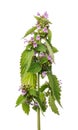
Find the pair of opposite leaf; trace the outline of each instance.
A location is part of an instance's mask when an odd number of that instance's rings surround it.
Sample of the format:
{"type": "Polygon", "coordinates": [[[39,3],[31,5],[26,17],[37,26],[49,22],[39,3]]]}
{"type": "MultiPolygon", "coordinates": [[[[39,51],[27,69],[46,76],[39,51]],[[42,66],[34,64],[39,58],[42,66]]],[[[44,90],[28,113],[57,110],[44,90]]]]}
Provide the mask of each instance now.
{"type": "MultiPolygon", "coordinates": [[[[58,52],[58,51],[54,46],[53,47],[51,43],[52,35],[51,31],[49,28],[49,24],[51,24],[51,22],[46,18],[42,16],[35,16],[36,20],[37,20],[37,24],[26,32],[23,38],[25,38],[29,35],[31,34],[33,35],[32,40],[29,40],[27,45],[21,56],[20,64],[21,76],[21,90],[24,90],[25,92],[25,94],[19,96],[16,102],[16,106],[22,104],[22,107],[25,113],[29,114],[30,109],[30,105],[32,105],[35,111],[39,106],[44,113],[47,108],[46,98],[48,97],[48,103],[54,113],[59,114],[58,109],[55,103],[56,100],[59,104],[61,107],[60,99],[61,95],[61,91],[60,84],[56,76],[52,74],[52,72],[51,67],[54,61],[54,53],[58,52]],[[46,72],[46,74],[48,78],[48,82],[44,84],[41,86],[40,87],[39,92],[37,89],[37,76],[38,72],[41,76],[43,72],[46,72]],[[51,60],[50,62],[48,59],[48,55],[50,56],[51,60]],[[41,57],[39,55],[41,54],[45,54],[41,57]],[[35,47],[33,46],[34,42],[36,46],[35,47]],[[38,37],[39,35],[39,39],[35,39],[38,37]]],[[[43,78],[46,76],[42,77],[43,78]]]]}

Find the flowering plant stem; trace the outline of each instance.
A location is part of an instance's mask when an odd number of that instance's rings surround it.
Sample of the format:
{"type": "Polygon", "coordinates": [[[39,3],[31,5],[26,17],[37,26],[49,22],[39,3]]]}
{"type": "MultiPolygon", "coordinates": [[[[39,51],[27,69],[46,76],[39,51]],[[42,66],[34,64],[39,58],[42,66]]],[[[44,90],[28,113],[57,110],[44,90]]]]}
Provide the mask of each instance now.
{"type": "MultiPolygon", "coordinates": [[[[37,130],[40,130],[40,108],[38,108],[37,111],[37,130]]],[[[39,91],[40,81],[40,76],[38,72],[38,89],[39,91]]]]}

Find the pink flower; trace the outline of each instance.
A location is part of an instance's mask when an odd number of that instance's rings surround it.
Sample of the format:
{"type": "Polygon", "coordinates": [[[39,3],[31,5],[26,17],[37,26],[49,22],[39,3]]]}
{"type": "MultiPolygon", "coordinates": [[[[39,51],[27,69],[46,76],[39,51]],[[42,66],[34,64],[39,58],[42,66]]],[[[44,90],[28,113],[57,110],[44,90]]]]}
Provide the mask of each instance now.
{"type": "Polygon", "coordinates": [[[32,43],[34,40],[34,38],[32,36],[31,39],[32,43]]]}
{"type": "Polygon", "coordinates": [[[33,48],[36,48],[37,47],[37,43],[35,41],[33,44],[33,48]]]}
{"type": "Polygon", "coordinates": [[[44,78],[46,76],[47,72],[45,71],[43,71],[42,74],[42,78],[44,78]]]}
{"type": "Polygon", "coordinates": [[[45,56],[45,55],[42,51],[39,55],[41,58],[45,56]]]}
{"type": "Polygon", "coordinates": [[[36,25],[38,30],[41,29],[41,26],[38,24],[36,25]]]}
{"type": "Polygon", "coordinates": [[[40,14],[41,13],[37,12],[37,16],[40,16],[40,14]]]}
{"type": "Polygon", "coordinates": [[[27,43],[29,41],[26,39],[24,39],[24,43],[27,43]]]}
{"type": "Polygon", "coordinates": [[[22,94],[23,96],[26,95],[27,91],[24,89],[22,89],[22,94]]]}
{"type": "Polygon", "coordinates": [[[48,33],[48,31],[47,27],[44,27],[43,32],[48,33]]]}
{"type": "Polygon", "coordinates": [[[40,41],[38,40],[40,40],[40,35],[37,35],[36,40],[40,41]]]}
{"type": "Polygon", "coordinates": [[[48,60],[51,62],[52,62],[52,58],[49,54],[48,56],[48,60]]]}
{"type": "Polygon", "coordinates": [[[48,18],[48,15],[47,11],[46,11],[43,16],[45,17],[43,18],[48,18]]]}

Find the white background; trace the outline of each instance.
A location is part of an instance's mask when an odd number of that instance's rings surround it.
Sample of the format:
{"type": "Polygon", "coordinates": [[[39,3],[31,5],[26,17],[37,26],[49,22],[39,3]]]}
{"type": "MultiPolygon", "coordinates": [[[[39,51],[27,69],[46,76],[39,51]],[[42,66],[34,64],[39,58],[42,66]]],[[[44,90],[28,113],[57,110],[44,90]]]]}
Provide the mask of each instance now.
{"type": "Polygon", "coordinates": [[[23,0],[0,0],[0,130],[32,130],[30,129],[36,130],[36,113],[33,111],[31,111],[29,116],[26,116],[21,109],[21,107],[15,108],[15,103],[16,99],[19,94],[18,90],[20,83],[19,66],[19,62],[21,53],[24,48],[23,40],[21,40],[22,37],[27,29],[32,26],[35,22],[33,15],[36,15],[37,12],[43,13],[47,11],[49,15],[49,18],[52,22],[51,28],[53,33],[53,37],[52,44],[56,46],[59,50],[59,53],[55,55],[56,64],[54,66],[54,71],[62,81],[63,82],[62,89],[62,100],[63,109],[59,108],[60,113],[60,117],[52,113],[50,109],[49,108],[44,117],[43,115],[41,120],[42,130],[51,130],[49,129],[56,130],[64,130],[62,129],[71,130],[78,130],[78,45],[78,5],[77,0],[23,0]]]}

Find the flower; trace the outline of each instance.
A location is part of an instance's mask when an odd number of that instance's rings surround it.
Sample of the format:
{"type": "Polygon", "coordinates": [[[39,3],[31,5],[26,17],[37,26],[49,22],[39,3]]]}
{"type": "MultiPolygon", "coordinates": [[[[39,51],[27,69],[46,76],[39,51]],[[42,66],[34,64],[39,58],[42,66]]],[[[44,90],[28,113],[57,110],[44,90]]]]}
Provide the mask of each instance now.
{"type": "Polygon", "coordinates": [[[40,58],[44,57],[46,55],[42,52],[39,54],[40,58]]]}
{"type": "Polygon", "coordinates": [[[37,43],[35,41],[33,44],[33,48],[36,48],[37,47],[37,43]]]}
{"type": "Polygon", "coordinates": [[[34,40],[34,38],[32,36],[31,39],[32,43],[34,40]]]}
{"type": "Polygon", "coordinates": [[[50,62],[52,62],[52,58],[49,54],[48,57],[47,57],[50,62]]]}
{"type": "Polygon", "coordinates": [[[40,14],[41,13],[37,12],[37,16],[40,16],[40,14]]]}
{"type": "Polygon", "coordinates": [[[38,30],[42,28],[41,27],[40,24],[37,24],[36,26],[38,30]]]}
{"type": "Polygon", "coordinates": [[[36,40],[40,41],[38,40],[40,40],[40,35],[37,35],[36,40]]]}
{"type": "Polygon", "coordinates": [[[34,102],[34,106],[38,107],[38,103],[36,102],[34,102]]]}
{"type": "Polygon", "coordinates": [[[43,16],[45,17],[43,18],[48,18],[48,15],[47,11],[46,11],[43,16]]]}
{"type": "Polygon", "coordinates": [[[24,39],[24,43],[27,43],[29,41],[26,39],[24,39]]]}
{"type": "Polygon", "coordinates": [[[27,91],[24,89],[22,89],[22,94],[23,96],[26,95],[27,91]]]}
{"type": "Polygon", "coordinates": [[[43,71],[42,74],[42,78],[44,78],[46,76],[47,72],[45,71],[43,71]]]}
{"type": "Polygon", "coordinates": [[[44,27],[43,30],[43,32],[48,33],[48,31],[47,27],[44,27]]]}

